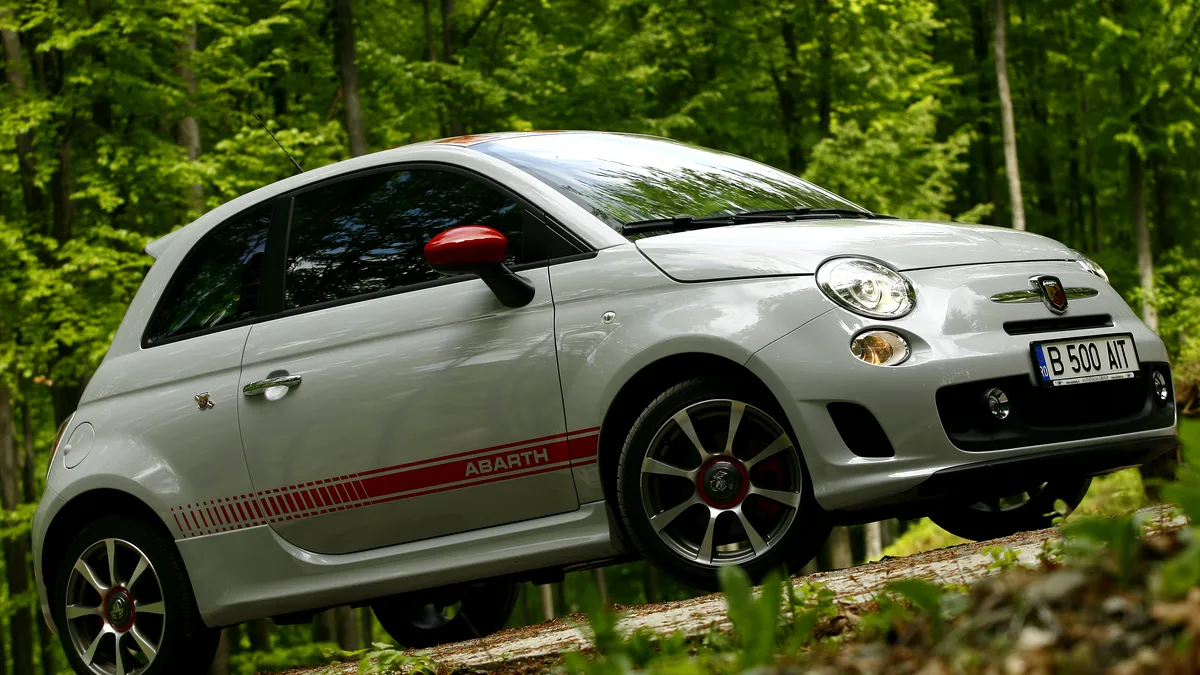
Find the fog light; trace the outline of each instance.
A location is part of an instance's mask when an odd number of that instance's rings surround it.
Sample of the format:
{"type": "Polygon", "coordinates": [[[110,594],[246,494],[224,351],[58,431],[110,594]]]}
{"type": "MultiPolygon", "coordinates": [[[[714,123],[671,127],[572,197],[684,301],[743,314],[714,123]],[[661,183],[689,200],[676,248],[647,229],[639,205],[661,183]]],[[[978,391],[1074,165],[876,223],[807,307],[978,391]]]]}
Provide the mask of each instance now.
{"type": "Polygon", "coordinates": [[[1170,389],[1165,377],[1161,372],[1156,370],[1153,374],[1152,378],[1156,399],[1161,404],[1165,404],[1170,396],[1170,389]]]}
{"type": "Polygon", "coordinates": [[[874,365],[898,365],[908,358],[910,351],[907,341],[900,335],[891,331],[877,330],[861,333],[852,340],[850,347],[852,354],[864,362],[874,365]]]}
{"type": "Polygon", "coordinates": [[[990,412],[993,417],[999,420],[1004,420],[1011,414],[1011,404],[1008,396],[1002,389],[994,388],[987,391],[984,398],[990,412]]]}

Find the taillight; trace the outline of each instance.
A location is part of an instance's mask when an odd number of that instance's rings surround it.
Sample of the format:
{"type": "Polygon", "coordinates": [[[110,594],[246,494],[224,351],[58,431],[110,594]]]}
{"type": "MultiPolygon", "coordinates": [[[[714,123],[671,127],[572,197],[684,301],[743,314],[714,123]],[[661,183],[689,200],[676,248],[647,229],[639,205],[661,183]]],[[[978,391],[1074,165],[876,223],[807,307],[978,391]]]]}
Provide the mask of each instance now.
{"type": "Polygon", "coordinates": [[[48,465],[46,477],[48,479],[50,471],[52,467],[64,435],[75,414],[72,414],[61,424],[57,431],[55,439],[52,446],[50,459],[48,465]]]}

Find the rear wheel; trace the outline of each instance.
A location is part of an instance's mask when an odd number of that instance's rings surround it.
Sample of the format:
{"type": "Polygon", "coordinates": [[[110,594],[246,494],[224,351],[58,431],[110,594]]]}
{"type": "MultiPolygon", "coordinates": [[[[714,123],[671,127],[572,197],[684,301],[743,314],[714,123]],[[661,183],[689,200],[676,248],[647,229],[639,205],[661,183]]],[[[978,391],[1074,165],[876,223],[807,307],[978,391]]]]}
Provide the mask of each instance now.
{"type": "Polygon", "coordinates": [[[503,628],[514,609],[518,596],[518,587],[514,582],[492,581],[467,585],[453,590],[447,589],[435,596],[407,595],[395,596],[377,601],[371,606],[382,627],[401,645],[410,648],[422,648],[487,636],[503,628]]]}
{"type": "Polygon", "coordinates": [[[1012,495],[992,498],[971,504],[957,504],[944,508],[930,517],[932,521],[947,531],[962,538],[978,541],[1009,536],[1018,532],[1042,529],[1052,526],[1055,515],[1055,501],[1062,500],[1066,505],[1066,515],[1073,511],[1082,501],[1091,483],[1091,477],[1073,477],[1031,483],[1025,490],[1012,495]]]}
{"type": "Polygon", "coordinates": [[[650,403],[635,422],[625,441],[618,469],[618,508],[634,543],[648,559],[686,583],[698,588],[716,589],[718,568],[737,564],[758,580],[770,570],[783,567],[792,573],[814,556],[830,530],[823,513],[812,500],[800,455],[775,406],[750,389],[724,378],[708,377],[689,380],[668,389],[650,403]]]}
{"type": "Polygon", "coordinates": [[[183,563],[170,537],[158,527],[124,516],[107,516],[87,526],[71,541],[55,579],[53,611],[64,649],[74,671],[83,675],[189,675],[207,672],[219,639],[219,631],[208,628],[200,618],[183,563]]]}

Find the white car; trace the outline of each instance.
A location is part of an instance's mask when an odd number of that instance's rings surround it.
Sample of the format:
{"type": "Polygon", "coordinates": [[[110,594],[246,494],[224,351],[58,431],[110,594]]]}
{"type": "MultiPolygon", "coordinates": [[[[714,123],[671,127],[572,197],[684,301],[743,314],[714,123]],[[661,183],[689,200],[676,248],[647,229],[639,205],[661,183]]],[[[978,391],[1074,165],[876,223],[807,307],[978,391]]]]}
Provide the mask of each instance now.
{"type": "Polygon", "coordinates": [[[902,221],[874,213],[792,175],[743,158],[655,138],[584,131],[469,136],[402,147],[306,172],[235,199],[147,247],[155,261],[73,416],[63,425],[35,521],[36,565],[43,607],[79,674],[203,672],[220,627],[262,617],[297,623],[332,605],[369,605],[400,644],[420,646],[491,632],[505,624],[520,581],[548,582],[568,571],[642,556],[695,587],[712,588],[721,565],[743,565],[754,577],[782,565],[794,571],[814,555],[832,525],[925,515],[966,538],[987,538],[1046,525],[1056,498],[1077,505],[1093,476],[1146,461],[1175,446],[1175,410],[1166,350],[1088,259],[1051,239],[997,227],[902,221]]]}

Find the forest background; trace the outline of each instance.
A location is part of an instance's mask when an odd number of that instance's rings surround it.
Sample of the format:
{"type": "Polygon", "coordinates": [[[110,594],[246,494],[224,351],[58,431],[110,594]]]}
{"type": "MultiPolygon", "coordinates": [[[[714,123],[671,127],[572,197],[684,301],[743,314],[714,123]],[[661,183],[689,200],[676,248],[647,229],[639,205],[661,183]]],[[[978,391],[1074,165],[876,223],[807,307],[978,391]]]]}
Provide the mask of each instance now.
{"type": "MultiPolygon", "coordinates": [[[[1189,0],[200,0],[0,0],[0,514],[0,675],[61,672],[67,665],[34,609],[27,529],[57,426],[72,410],[149,265],[144,245],[238,195],[289,175],[293,168],[250,113],[264,117],[281,142],[308,168],[407,143],[472,132],[539,129],[594,129],[655,134],[752,157],[801,175],[876,211],[909,218],[948,219],[1022,228],[1065,242],[1095,259],[1171,350],[1180,404],[1200,409],[1200,154],[1196,146],[1200,111],[1200,2],[1189,0]]],[[[214,673],[247,672],[321,660],[323,645],[354,646],[385,637],[367,611],[339,607],[298,628],[258,621],[228,630],[214,673]]],[[[576,610],[581,587],[596,584],[622,605],[692,594],[635,563],[576,575],[548,589],[525,587],[514,624],[576,610]]],[[[873,557],[905,530],[910,546],[947,541],[927,523],[887,523],[837,531],[817,564],[835,568],[873,557]]],[[[1141,502],[1135,473],[1113,480],[1121,502],[1141,502]]]]}

